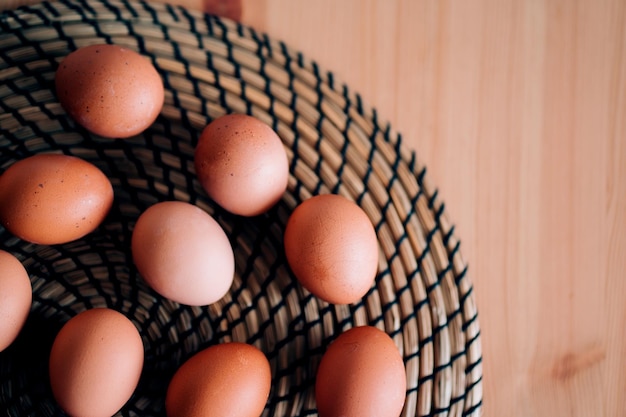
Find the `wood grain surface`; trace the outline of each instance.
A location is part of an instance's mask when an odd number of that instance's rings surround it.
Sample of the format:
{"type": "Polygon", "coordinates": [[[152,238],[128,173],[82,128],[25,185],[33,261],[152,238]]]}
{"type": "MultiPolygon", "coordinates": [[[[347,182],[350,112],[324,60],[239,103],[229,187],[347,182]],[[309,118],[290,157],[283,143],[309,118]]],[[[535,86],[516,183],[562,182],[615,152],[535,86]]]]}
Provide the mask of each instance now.
{"type": "Polygon", "coordinates": [[[484,415],[491,416],[626,416],[626,3],[622,0],[437,1],[327,0],[314,2],[269,0],[246,0],[243,7],[243,21],[294,46],[356,90],[402,133],[405,141],[426,164],[456,226],[474,285],[481,325],[484,360],[484,415]]]}
{"type": "MultiPolygon", "coordinates": [[[[356,91],[403,135],[405,145],[412,148],[427,166],[431,180],[437,185],[456,228],[474,285],[480,320],[484,361],[484,415],[491,416],[626,416],[626,2],[622,0],[396,0],[317,0],[242,0],[241,21],[297,49],[356,91]]],[[[200,9],[217,1],[178,0],[174,3],[200,9]]],[[[9,0],[12,5],[30,0],[9,0]]]]}

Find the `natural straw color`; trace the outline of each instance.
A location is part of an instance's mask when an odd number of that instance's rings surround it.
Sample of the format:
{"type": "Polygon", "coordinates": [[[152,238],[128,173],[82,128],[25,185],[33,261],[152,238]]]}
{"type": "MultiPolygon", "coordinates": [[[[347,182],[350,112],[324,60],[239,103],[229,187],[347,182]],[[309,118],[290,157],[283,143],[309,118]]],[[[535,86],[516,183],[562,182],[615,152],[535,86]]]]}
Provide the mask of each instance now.
{"type": "Polygon", "coordinates": [[[400,136],[344,84],[285,44],[230,21],[171,6],[124,1],[79,0],[44,4],[0,14],[0,172],[17,160],[35,153],[53,151],[76,155],[94,163],[110,177],[115,188],[115,207],[101,228],[78,242],[51,247],[28,244],[0,229],[0,246],[19,256],[31,275],[35,297],[31,318],[20,339],[0,357],[0,401],[10,416],[55,415],[59,412],[47,389],[45,371],[50,343],[61,324],[81,310],[104,305],[125,313],[140,329],[146,350],[145,371],[136,393],[119,415],[163,416],[163,394],[172,373],[181,362],[203,347],[229,340],[252,343],[264,351],[272,364],[273,386],[264,416],[293,416],[316,415],[313,389],[316,367],[326,347],[339,333],[355,325],[372,324],[391,335],[403,355],[407,373],[407,396],[403,416],[478,416],[482,409],[482,376],[480,332],[470,279],[459,249],[459,241],[421,161],[402,145],[400,136]],[[132,266],[129,241],[133,225],[140,212],[155,202],[175,199],[194,203],[211,213],[228,233],[236,255],[236,278],[227,297],[204,309],[181,306],[161,298],[148,289],[132,266]],[[379,270],[375,285],[362,301],[351,305],[330,305],[312,296],[295,281],[284,260],[282,236],[288,215],[298,203],[313,195],[333,192],[354,200],[366,211],[376,228],[380,247],[379,270]],[[95,137],[70,120],[57,102],[53,88],[54,72],[61,59],[77,47],[104,42],[125,45],[149,57],[164,79],[167,101],[159,119],[141,137],[115,141],[95,137]],[[223,211],[207,198],[194,176],[193,150],[201,129],[212,119],[229,112],[251,113],[277,130],[288,152],[291,173],[287,192],[280,203],[264,216],[244,220],[223,211]]]}

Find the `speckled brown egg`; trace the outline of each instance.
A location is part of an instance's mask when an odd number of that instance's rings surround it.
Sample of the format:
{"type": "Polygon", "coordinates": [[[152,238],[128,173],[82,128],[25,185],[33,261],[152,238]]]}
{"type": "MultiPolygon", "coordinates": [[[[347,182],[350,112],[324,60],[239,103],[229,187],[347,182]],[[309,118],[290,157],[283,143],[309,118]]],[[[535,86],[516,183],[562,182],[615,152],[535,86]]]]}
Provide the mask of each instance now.
{"type": "Polygon", "coordinates": [[[144,356],[143,342],[135,325],[122,313],[106,308],[94,308],[80,313],[69,320],[61,329],[54,340],[49,359],[50,383],[54,397],[62,409],[73,417],[110,417],[120,410],[131,397],[139,381],[143,366],[144,356]]]}
{"type": "Polygon", "coordinates": [[[264,213],[278,202],[286,190],[289,172],[287,155],[281,140],[272,128],[253,116],[241,114],[230,114],[218,118],[207,125],[203,130],[195,151],[195,169],[200,182],[209,196],[223,208],[235,214],[246,216],[254,216],[264,213]]]}
{"type": "Polygon", "coordinates": [[[197,353],[184,363],[177,371],[169,383],[165,401],[167,417],[259,417],[262,413],[268,398],[271,386],[271,370],[268,360],[259,349],[249,344],[230,342],[212,346],[197,353]]]}
{"type": "Polygon", "coordinates": [[[55,87],[58,98],[62,106],[75,121],[93,133],[110,138],[126,138],[141,133],[155,121],[163,106],[164,100],[164,91],[162,79],[148,58],[130,49],[118,45],[101,44],[82,47],[71,53],[60,63],[55,75],[55,87]]]}
{"type": "Polygon", "coordinates": [[[323,355],[316,375],[315,394],[319,417],[397,417],[401,414],[406,396],[406,373],[402,357],[393,340],[383,331],[371,326],[362,326],[352,328],[339,335],[323,355]]]}
{"type": "Polygon", "coordinates": [[[19,334],[25,323],[28,317],[32,303],[32,289],[28,273],[20,261],[12,254],[0,249],[0,352],[12,344],[19,334]]]}
{"type": "Polygon", "coordinates": [[[62,244],[82,237],[96,229],[106,217],[113,203],[113,188],[107,176],[94,165],[77,157],[59,154],[38,154],[19,161],[10,166],[0,177],[0,223],[13,234],[32,243],[45,244],[62,244]]]}
{"type": "Polygon", "coordinates": [[[355,203],[343,196],[332,194],[324,194],[312,197],[299,204],[289,217],[284,234],[284,249],[289,266],[300,283],[314,295],[330,303],[341,304],[353,303],[363,297],[373,284],[378,268],[378,246],[377,237],[372,223],[366,213],[355,203]]]}

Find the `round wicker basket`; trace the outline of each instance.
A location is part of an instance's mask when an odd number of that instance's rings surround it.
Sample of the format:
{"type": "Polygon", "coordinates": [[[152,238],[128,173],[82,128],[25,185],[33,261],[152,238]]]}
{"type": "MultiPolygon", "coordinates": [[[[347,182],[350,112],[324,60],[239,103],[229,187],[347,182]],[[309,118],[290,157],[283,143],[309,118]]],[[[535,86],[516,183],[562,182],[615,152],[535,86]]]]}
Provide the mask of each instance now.
{"type": "Polygon", "coordinates": [[[63,0],[0,13],[0,173],[19,159],[41,152],[56,152],[78,156],[95,164],[112,179],[116,205],[100,228],[84,238],[64,245],[38,246],[18,239],[0,227],[0,247],[18,256],[29,272],[33,288],[33,306],[27,323],[16,343],[0,354],[0,408],[6,416],[62,416],[51,395],[47,378],[47,358],[54,337],[63,323],[84,309],[107,306],[127,315],[139,329],[145,345],[145,367],[139,386],[119,416],[164,416],[164,394],[170,377],[182,362],[203,347],[230,340],[250,343],[260,348],[270,360],[274,380],[264,416],[294,416],[317,415],[313,389],[317,365],[328,344],[349,327],[365,324],[380,327],[392,337],[404,358],[407,376],[407,394],[403,416],[476,416],[482,413],[482,376],[480,333],[472,287],[454,229],[444,213],[444,206],[417,156],[402,145],[400,136],[342,82],[285,44],[232,21],[172,6],[122,0],[63,0]],[[214,216],[229,235],[236,257],[236,277],[230,292],[221,301],[206,307],[188,307],[166,300],[147,288],[131,262],[130,235],[138,215],[149,206],[164,199],[193,202],[214,216]],[[362,300],[350,305],[332,305],[315,298],[298,284],[285,262],[281,238],[290,212],[304,199],[320,193],[337,193],[354,200],[365,210],[376,228],[379,244],[379,269],[375,283],[362,300]],[[54,74],[60,60],[76,48],[93,43],[114,43],[127,46],[150,58],[162,77],[167,91],[165,105],[157,121],[141,135],[124,141],[98,138],[74,123],[59,105],[54,92],[54,74]],[[211,119],[232,111],[254,115],[274,128],[283,141],[290,163],[289,187],[282,200],[265,215],[243,219],[223,211],[206,196],[195,177],[192,152],[202,129],[211,119]]]}

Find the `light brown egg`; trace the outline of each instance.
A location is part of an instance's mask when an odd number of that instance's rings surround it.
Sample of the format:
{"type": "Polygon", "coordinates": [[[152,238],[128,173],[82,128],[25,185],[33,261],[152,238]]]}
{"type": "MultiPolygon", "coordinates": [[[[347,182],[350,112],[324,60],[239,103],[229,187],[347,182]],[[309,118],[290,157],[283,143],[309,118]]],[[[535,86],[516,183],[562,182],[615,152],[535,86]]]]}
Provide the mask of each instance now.
{"type": "Polygon", "coordinates": [[[78,314],[67,322],[56,336],[51,350],[49,362],[50,382],[53,394],[60,407],[73,417],[110,417],[123,407],[133,394],[139,381],[143,365],[144,353],[142,340],[137,329],[129,319],[115,310],[104,308],[95,308],[78,314]]]}
{"type": "Polygon", "coordinates": [[[258,417],[262,414],[269,395],[271,384],[271,370],[268,360],[262,352],[254,346],[242,343],[232,342],[212,346],[197,353],[184,363],[177,371],[171,380],[167,391],[165,404],[167,417],[258,417]]]}
{"type": "Polygon", "coordinates": [[[406,373],[402,357],[394,342],[385,332],[370,326],[361,326],[350,329],[338,336],[323,355],[316,375],[315,394],[319,417],[398,417],[403,409],[406,393],[406,373]]]}
{"type": "Polygon", "coordinates": [[[0,249],[0,352],[7,348],[17,338],[27,319],[32,305],[32,289],[28,273],[20,261],[13,255],[0,249]]]}
{"type": "Polygon", "coordinates": [[[200,182],[209,196],[222,207],[232,213],[244,216],[254,216],[264,213],[278,202],[286,190],[289,173],[288,159],[282,142],[272,128],[254,117],[242,114],[231,114],[217,118],[204,128],[195,151],[195,169],[200,182]]]}
{"type": "Polygon", "coordinates": [[[95,165],[76,157],[58,154],[38,154],[19,161],[10,166],[0,178],[0,223],[13,234],[32,243],[43,244],[62,244],[82,237],[96,229],[106,217],[113,203],[113,189],[110,181],[95,165]]]}
{"type": "Polygon", "coordinates": [[[60,64],[55,75],[55,87],[58,98],[62,106],[75,121],[93,133],[110,138],[126,138],[141,133],[154,122],[163,107],[164,99],[164,91],[162,79],[149,59],[130,49],[117,45],[102,44],[82,47],[68,55],[60,64]]]}
{"type": "Polygon", "coordinates": [[[325,194],[309,198],[296,207],[288,219],[284,235],[284,248],[289,266],[301,284],[317,297],[331,303],[340,304],[352,303],[363,297],[373,284],[378,268],[378,243],[374,228],[366,213],[355,203],[340,195],[325,194]]]}
{"type": "Polygon", "coordinates": [[[234,278],[234,254],[227,236],[219,224],[207,213],[195,205],[178,201],[165,201],[151,206],[140,215],[132,233],[132,256],[138,271],[149,286],[164,297],[182,304],[197,306],[212,304],[224,296],[229,290],[234,278]]]}

